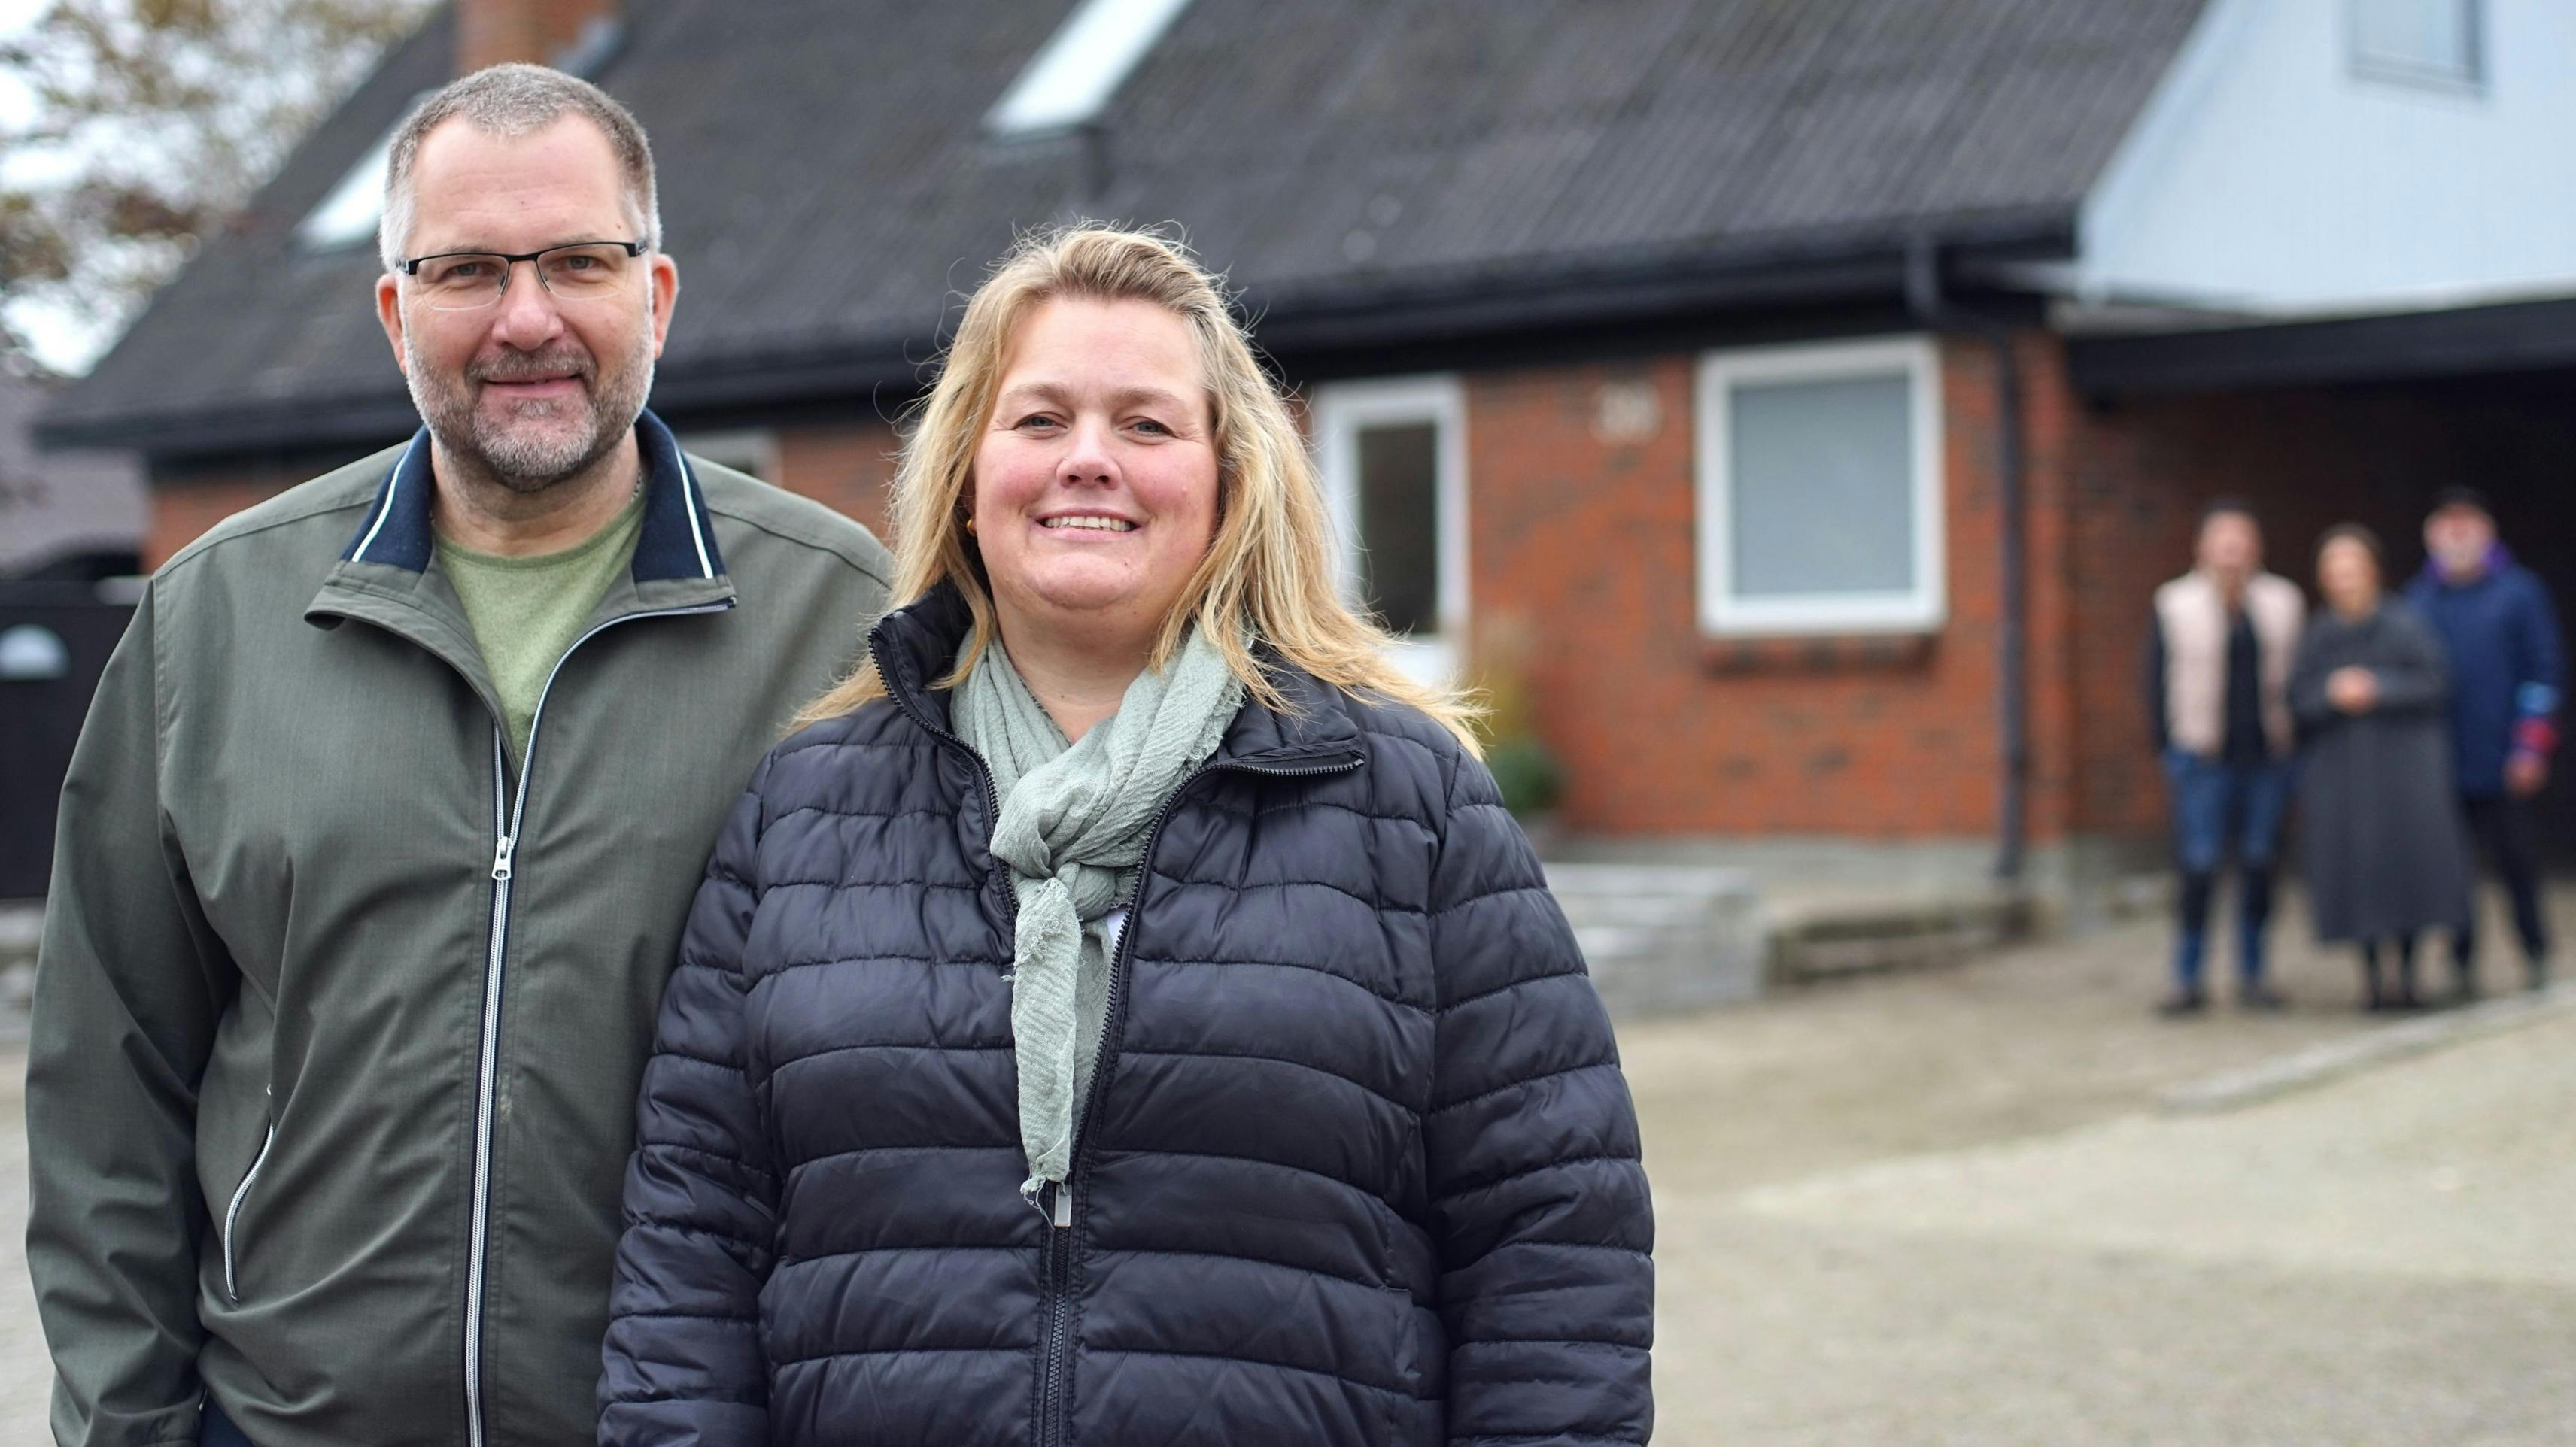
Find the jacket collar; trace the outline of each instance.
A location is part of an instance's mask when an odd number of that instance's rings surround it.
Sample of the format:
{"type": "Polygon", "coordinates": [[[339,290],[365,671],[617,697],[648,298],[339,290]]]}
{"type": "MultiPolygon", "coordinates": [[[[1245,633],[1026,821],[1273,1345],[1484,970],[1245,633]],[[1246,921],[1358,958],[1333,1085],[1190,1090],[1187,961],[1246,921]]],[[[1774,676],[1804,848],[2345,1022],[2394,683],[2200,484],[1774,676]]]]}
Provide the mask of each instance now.
{"type": "MultiPolygon", "coordinates": [[[[443,570],[435,568],[431,509],[433,482],[427,433],[417,433],[385,478],[341,559],[332,565],[303,615],[308,623],[327,630],[353,619],[379,627],[423,647],[458,671],[490,702],[495,696],[470,622],[443,570]]],[[[735,606],[737,592],[724,568],[702,486],[665,425],[647,411],[639,415],[635,430],[647,466],[644,511],[630,575],[613,583],[593,614],[594,627],[623,617],[720,611],[735,606]]]]}
{"type": "Polygon", "coordinates": [[[2505,544],[2499,541],[2491,544],[2478,574],[2468,578],[2454,579],[2442,570],[2438,560],[2428,557],[2420,576],[2436,589],[2457,590],[2473,589],[2501,576],[2515,565],[2515,560],[2505,544]]]}
{"type": "MultiPolygon", "coordinates": [[[[632,569],[636,584],[681,580],[713,582],[724,578],[724,568],[702,488],[668,428],[649,409],[638,415],[634,428],[645,469],[645,508],[632,569]]],[[[418,431],[380,487],[358,530],[340,557],[347,564],[386,566],[417,573],[427,570],[433,550],[432,506],[434,491],[429,433],[425,427],[418,431]]]]}
{"type": "MultiPolygon", "coordinates": [[[[1265,651],[1262,662],[1289,706],[1284,712],[1250,699],[1227,730],[1210,765],[1255,768],[1289,768],[1360,761],[1361,739],[1348,695],[1265,651]]],[[[950,694],[932,685],[947,672],[972,624],[971,610],[954,585],[944,581],[915,603],[888,613],[871,632],[871,651],[891,701],[938,734],[951,734],[950,694]]]]}

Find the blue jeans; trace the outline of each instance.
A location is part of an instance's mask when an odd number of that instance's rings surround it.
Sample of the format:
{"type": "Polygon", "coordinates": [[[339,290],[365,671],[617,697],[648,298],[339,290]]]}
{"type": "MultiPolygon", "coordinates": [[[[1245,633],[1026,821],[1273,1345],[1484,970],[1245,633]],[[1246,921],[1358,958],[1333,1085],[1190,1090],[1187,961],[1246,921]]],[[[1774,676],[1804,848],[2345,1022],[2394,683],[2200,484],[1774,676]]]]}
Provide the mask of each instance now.
{"type": "Polygon", "coordinates": [[[2240,978],[2249,985],[2261,982],[2271,889],[2294,771],[2286,760],[2235,765],[2178,750],[2167,750],[2163,764],[2172,795],[2176,863],[2182,877],[2174,971],[2179,987],[2196,992],[2203,972],[2210,901],[2217,872],[2232,856],[2240,874],[2238,964],[2240,978]]]}

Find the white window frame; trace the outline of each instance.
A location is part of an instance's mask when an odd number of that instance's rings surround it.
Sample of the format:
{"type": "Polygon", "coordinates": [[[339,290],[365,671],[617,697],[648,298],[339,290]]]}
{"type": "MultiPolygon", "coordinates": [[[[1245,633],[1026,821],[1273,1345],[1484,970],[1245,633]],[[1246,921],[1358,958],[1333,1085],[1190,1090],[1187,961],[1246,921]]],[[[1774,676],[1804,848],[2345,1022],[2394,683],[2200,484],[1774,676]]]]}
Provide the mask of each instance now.
{"type": "Polygon", "coordinates": [[[2363,50],[2357,0],[2346,0],[2341,6],[2347,64],[2352,75],[2360,80],[2395,83],[2457,94],[2479,94],[2486,86],[2489,17],[2485,0],[2462,0],[2464,63],[2460,71],[2425,65],[2363,50]]]}
{"type": "Polygon", "coordinates": [[[774,433],[764,429],[733,429],[721,431],[676,434],[675,439],[682,451],[747,474],[776,486],[783,486],[779,468],[779,451],[774,433]]]}
{"type": "Polygon", "coordinates": [[[1435,503],[1438,633],[1399,639],[1394,660],[1417,679],[1444,684],[1455,680],[1464,661],[1470,615],[1465,409],[1464,387],[1454,373],[1323,384],[1314,390],[1312,408],[1316,453],[1341,561],[1341,585],[1346,602],[1365,609],[1359,514],[1359,432],[1370,426],[1427,422],[1435,427],[1435,503]]]}
{"type": "Polygon", "coordinates": [[[1916,336],[1719,351],[1702,354],[1695,383],[1695,496],[1697,520],[1699,626],[1715,636],[1920,633],[1936,632],[1946,620],[1944,442],[1939,354],[1932,338],[1916,336]],[[1736,595],[1733,584],[1730,394],[1738,385],[1838,380],[1885,375],[1892,370],[1906,374],[1911,411],[1914,584],[1910,589],[1747,598],[1736,595]]]}

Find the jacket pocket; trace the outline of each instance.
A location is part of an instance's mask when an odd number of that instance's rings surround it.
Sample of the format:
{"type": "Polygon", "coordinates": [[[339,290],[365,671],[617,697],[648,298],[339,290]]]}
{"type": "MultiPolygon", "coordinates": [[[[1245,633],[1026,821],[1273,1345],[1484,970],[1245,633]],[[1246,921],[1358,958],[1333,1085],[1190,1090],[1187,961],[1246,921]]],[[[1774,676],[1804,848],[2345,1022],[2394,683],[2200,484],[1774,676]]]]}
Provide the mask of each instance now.
{"type": "Polygon", "coordinates": [[[235,1303],[241,1301],[237,1281],[237,1264],[240,1245],[240,1217],[245,1203],[274,1142],[276,1128],[273,1111],[266,1124],[261,1142],[250,1163],[230,1197],[223,1216],[221,1235],[224,1282],[227,1299],[235,1303]]]}

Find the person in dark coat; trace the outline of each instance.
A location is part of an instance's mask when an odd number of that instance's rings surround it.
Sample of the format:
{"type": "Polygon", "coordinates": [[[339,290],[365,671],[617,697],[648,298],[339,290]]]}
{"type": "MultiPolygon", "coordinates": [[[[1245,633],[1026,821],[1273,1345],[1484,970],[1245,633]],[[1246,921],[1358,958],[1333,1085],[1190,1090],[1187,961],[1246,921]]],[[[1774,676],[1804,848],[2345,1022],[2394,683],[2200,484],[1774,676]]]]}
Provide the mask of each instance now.
{"type": "Polygon", "coordinates": [[[1341,603],[1326,510],[1296,426],[1209,276],[1157,235],[1081,227],[1024,242],[972,299],[899,469],[896,610],[870,633],[867,663],[760,765],[721,840],[689,921],[642,1089],[601,1385],[601,1443],[1330,1447],[1452,1443],[1645,1443],[1651,1430],[1652,1220],[1635,1119],[1609,1024],[1567,923],[1478,755],[1458,696],[1409,681],[1389,660],[1384,636],[1341,603]]]}
{"type": "MultiPolygon", "coordinates": [[[[2474,834],[2493,861],[2506,886],[2532,989],[2540,989],[2549,977],[2550,937],[2541,906],[2537,798],[2549,781],[2564,677],[2561,635],[2547,588],[2505,550],[2484,497],[2467,487],[2442,493],[2425,525],[2428,566],[2408,591],[2411,604],[2426,618],[2445,647],[2454,681],[2450,708],[2460,802],[2474,834]]],[[[2473,921],[2453,941],[2458,994],[2464,1000],[2477,994],[2478,936],[2473,921]]]]}
{"type": "Polygon", "coordinates": [[[2424,623],[2402,602],[2383,598],[2381,544],[2367,529],[2349,525],[2330,530],[2318,549],[2318,582],[2329,608],[2309,623],[2298,651],[2289,691],[2303,746],[2299,787],[2311,908],[2320,941],[2359,943],[2368,1009],[2408,1009],[2416,1007],[2415,946],[2421,931],[2463,928],[2468,916],[2468,865],[2452,786],[2445,669],[2439,646],[2424,623]],[[2383,976],[2381,947],[2389,947],[2391,972],[2383,976]]]}

